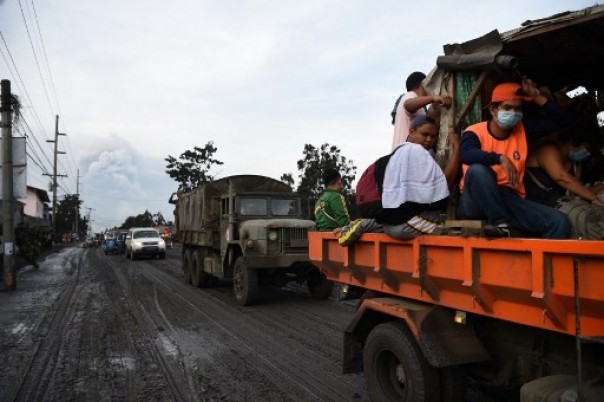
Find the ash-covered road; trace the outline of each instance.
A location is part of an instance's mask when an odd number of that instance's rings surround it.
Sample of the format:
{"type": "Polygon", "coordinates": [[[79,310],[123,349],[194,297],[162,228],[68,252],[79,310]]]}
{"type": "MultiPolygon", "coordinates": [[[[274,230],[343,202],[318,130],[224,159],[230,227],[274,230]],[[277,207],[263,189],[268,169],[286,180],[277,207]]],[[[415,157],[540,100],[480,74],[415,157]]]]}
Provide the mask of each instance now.
{"type": "Polygon", "coordinates": [[[101,248],[68,247],[48,257],[38,269],[28,268],[18,273],[18,291],[0,294],[0,401],[57,400],[95,400],[310,401],[363,401],[368,400],[363,375],[342,375],[341,368],[343,331],[353,315],[354,305],[331,300],[316,301],[309,298],[304,287],[290,286],[285,289],[270,289],[255,307],[241,307],[234,302],[230,285],[226,283],[216,288],[202,290],[183,283],[180,267],[180,248],[169,250],[166,260],[149,259],[130,261],[121,256],[105,256],[101,248]]]}

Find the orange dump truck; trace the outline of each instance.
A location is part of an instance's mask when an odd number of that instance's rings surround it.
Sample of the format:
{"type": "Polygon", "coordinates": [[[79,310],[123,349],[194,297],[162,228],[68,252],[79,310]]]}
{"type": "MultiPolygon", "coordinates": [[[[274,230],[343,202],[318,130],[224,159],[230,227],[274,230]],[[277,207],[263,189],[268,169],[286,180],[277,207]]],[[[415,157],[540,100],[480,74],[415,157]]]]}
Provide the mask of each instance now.
{"type": "Polygon", "coordinates": [[[546,401],[540,396],[566,393],[566,397],[579,394],[585,400],[604,401],[602,382],[604,366],[604,244],[600,241],[520,239],[489,240],[476,237],[442,236],[423,236],[407,241],[397,241],[383,234],[365,234],[347,249],[339,245],[336,234],[313,232],[309,234],[309,258],[330,280],[367,290],[353,319],[345,331],[343,364],[345,373],[363,372],[373,401],[439,401],[464,400],[468,386],[491,395],[497,400],[546,401]]]}

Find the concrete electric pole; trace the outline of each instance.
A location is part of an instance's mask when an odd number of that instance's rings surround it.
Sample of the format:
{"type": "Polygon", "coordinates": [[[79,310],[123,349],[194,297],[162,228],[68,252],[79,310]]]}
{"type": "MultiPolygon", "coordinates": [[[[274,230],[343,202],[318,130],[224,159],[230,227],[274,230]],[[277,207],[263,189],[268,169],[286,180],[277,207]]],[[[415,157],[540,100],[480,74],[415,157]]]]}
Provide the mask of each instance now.
{"type": "Polygon", "coordinates": [[[1,80],[0,106],[1,122],[3,163],[2,168],[2,233],[3,237],[2,241],[3,251],[3,279],[5,290],[14,290],[16,287],[16,279],[14,269],[14,221],[13,198],[13,167],[12,144],[12,99],[10,80],[1,80]]]}
{"type": "Polygon", "coordinates": [[[77,198],[77,204],[75,208],[74,233],[75,232],[79,238],[79,169],[77,169],[76,193],[76,194],[77,198]]]}
{"type": "MultiPolygon", "coordinates": [[[[57,225],[56,227],[57,199],[57,177],[67,177],[67,175],[57,174],[57,158],[58,154],[66,154],[62,151],[58,151],[58,137],[67,135],[63,133],[59,133],[58,128],[59,117],[60,116],[56,115],[55,124],[55,140],[47,140],[47,142],[54,143],[54,153],[52,181],[53,200],[52,201],[52,222],[53,230],[56,235],[57,225]]],[[[50,174],[43,174],[46,175],[50,174]]]]}

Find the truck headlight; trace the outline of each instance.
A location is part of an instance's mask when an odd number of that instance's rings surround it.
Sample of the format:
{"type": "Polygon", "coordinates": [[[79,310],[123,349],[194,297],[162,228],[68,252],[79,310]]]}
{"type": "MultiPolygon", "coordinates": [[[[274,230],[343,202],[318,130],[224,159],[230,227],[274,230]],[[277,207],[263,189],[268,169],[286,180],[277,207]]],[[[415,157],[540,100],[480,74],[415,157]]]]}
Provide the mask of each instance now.
{"type": "Polygon", "coordinates": [[[268,239],[271,241],[276,241],[278,238],[278,233],[275,231],[270,231],[268,234],[268,239]]]}

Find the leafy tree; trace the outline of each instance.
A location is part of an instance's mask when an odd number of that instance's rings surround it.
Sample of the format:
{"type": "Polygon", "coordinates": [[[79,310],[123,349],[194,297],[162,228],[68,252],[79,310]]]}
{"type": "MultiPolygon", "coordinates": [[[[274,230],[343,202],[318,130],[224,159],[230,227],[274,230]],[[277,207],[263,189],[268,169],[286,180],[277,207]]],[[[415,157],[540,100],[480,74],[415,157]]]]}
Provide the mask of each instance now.
{"type": "MultiPolygon", "coordinates": [[[[76,210],[82,203],[77,194],[72,195],[67,195],[57,203],[56,218],[56,233],[60,234],[65,233],[71,233],[75,228],[76,210]]],[[[79,214],[78,230],[81,237],[85,236],[88,226],[88,222],[79,214]]]]}
{"type": "Polygon", "coordinates": [[[167,224],[167,223],[161,212],[158,211],[156,214],[153,214],[153,220],[155,225],[158,226],[166,226],[167,224]]]}
{"type": "Polygon", "coordinates": [[[287,184],[292,188],[294,187],[294,181],[293,174],[291,173],[284,173],[280,178],[281,181],[287,184]]]}
{"type": "MultiPolygon", "coordinates": [[[[303,152],[303,158],[297,162],[297,166],[300,173],[298,176],[300,181],[296,191],[302,196],[303,202],[303,212],[308,217],[312,217],[313,209],[314,204],[324,189],[322,181],[322,176],[324,171],[329,168],[336,168],[342,176],[343,186],[343,194],[350,199],[353,193],[352,186],[356,173],[356,167],[352,161],[341,155],[341,151],[337,146],[324,143],[320,147],[316,147],[310,144],[305,144],[303,152]]],[[[288,174],[284,174],[281,178],[287,177],[288,174]]]]}
{"type": "Polygon", "coordinates": [[[164,159],[167,163],[165,172],[179,184],[178,190],[186,192],[200,185],[213,181],[213,176],[209,174],[210,169],[215,165],[221,165],[224,163],[212,157],[217,150],[212,141],[208,141],[203,148],[195,146],[192,150],[188,150],[182,153],[178,159],[170,155],[164,159]]]}
{"type": "Polygon", "coordinates": [[[130,216],[126,218],[127,219],[122,223],[121,228],[128,229],[134,227],[150,227],[155,226],[154,215],[147,210],[145,210],[144,213],[134,216],[130,216]]]}

